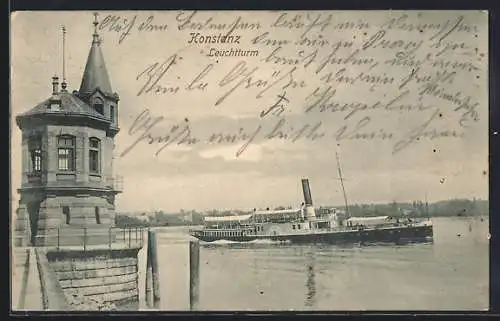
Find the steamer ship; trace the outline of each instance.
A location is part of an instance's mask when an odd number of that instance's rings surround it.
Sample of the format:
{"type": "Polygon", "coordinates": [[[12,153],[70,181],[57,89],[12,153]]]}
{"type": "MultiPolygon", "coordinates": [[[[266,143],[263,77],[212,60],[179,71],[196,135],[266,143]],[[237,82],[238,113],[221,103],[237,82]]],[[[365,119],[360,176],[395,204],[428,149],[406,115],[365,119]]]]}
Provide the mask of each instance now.
{"type": "Polygon", "coordinates": [[[190,234],[202,241],[211,242],[222,240],[238,242],[248,242],[258,240],[267,240],[291,243],[326,243],[331,244],[362,243],[392,243],[399,244],[404,243],[433,242],[433,224],[430,218],[424,219],[418,219],[407,216],[401,217],[381,216],[371,217],[350,217],[348,210],[347,199],[343,182],[339,159],[337,155],[339,174],[345,201],[345,210],[340,210],[336,208],[324,208],[316,209],[313,204],[308,178],[302,179],[302,188],[304,200],[299,208],[293,209],[271,210],[254,210],[244,215],[236,215],[217,217],[210,216],[204,217],[204,226],[200,229],[191,230],[190,234]]]}

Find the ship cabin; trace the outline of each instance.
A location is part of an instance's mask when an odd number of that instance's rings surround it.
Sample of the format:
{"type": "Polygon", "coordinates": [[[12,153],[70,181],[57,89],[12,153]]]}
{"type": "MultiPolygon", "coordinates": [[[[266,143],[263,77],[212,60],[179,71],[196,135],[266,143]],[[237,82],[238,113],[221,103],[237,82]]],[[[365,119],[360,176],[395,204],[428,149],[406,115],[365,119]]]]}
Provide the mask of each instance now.
{"type": "Polygon", "coordinates": [[[392,225],[396,222],[395,221],[392,217],[388,216],[376,216],[374,217],[351,217],[345,220],[345,225],[348,227],[382,227],[392,225]]]}
{"type": "Polygon", "coordinates": [[[339,218],[339,212],[335,209],[325,210],[319,217],[308,215],[307,208],[302,207],[297,209],[259,210],[254,209],[250,214],[242,215],[233,215],[217,217],[211,216],[204,217],[204,232],[219,237],[245,236],[259,234],[264,234],[268,233],[273,229],[273,225],[280,224],[285,230],[296,231],[302,231],[328,229],[337,227],[343,223],[339,218]]]}
{"type": "Polygon", "coordinates": [[[251,235],[260,234],[264,232],[266,226],[276,224],[291,222],[295,224],[295,222],[304,222],[303,214],[301,209],[264,210],[258,210],[254,209],[251,213],[243,215],[232,215],[216,217],[217,216],[210,216],[204,217],[204,234],[211,235],[218,237],[243,237],[251,235]]]}
{"type": "Polygon", "coordinates": [[[252,216],[253,222],[258,223],[283,223],[300,220],[303,221],[303,214],[302,209],[291,209],[271,210],[267,209],[267,210],[254,210],[252,216]]]}

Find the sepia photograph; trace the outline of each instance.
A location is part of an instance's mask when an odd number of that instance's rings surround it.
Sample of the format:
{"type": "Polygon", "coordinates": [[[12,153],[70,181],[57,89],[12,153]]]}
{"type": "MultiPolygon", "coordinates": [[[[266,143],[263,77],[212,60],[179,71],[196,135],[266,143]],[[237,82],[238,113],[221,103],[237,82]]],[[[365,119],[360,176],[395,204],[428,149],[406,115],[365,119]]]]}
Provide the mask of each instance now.
{"type": "Polygon", "coordinates": [[[410,10],[322,11],[16,11],[10,15],[10,256],[10,311],[317,311],[488,311],[489,306],[488,19],[488,11],[414,11],[410,10]]]}

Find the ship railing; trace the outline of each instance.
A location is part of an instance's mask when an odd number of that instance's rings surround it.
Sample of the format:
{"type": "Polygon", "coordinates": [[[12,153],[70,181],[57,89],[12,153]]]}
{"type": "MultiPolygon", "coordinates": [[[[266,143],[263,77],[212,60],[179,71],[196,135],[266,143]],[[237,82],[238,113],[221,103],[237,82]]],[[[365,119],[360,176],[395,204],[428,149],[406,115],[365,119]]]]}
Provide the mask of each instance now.
{"type": "Polygon", "coordinates": [[[398,223],[392,222],[389,222],[380,224],[372,225],[362,225],[364,224],[349,226],[342,226],[343,230],[349,231],[353,231],[360,230],[368,228],[386,228],[402,226],[409,226],[409,224],[401,223],[403,222],[398,223]]]}
{"type": "MultiPolygon", "coordinates": [[[[232,227],[226,226],[206,226],[206,227],[199,229],[198,230],[198,231],[203,230],[216,230],[220,231],[231,230],[231,231],[238,230],[249,230],[253,229],[253,227],[243,226],[236,226],[232,227]]],[[[195,229],[192,230],[195,231],[195,229]]]]}

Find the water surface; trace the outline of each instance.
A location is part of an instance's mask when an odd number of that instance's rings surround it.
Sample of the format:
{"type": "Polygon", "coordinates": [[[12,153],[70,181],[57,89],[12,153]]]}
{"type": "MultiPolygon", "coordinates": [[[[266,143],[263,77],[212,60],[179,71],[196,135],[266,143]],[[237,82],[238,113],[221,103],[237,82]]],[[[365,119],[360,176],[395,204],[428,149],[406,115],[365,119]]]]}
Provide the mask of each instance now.
{"type": "MultiPolygon", "coordinates": [[[[203,310],[451,310],[484,310],[489,308],[489,264],[488,219],[454,217],[454,218],[434,218],[434,242],[430,244],[354,246],[343,247],[328,245],[282,245],[269,242],[258,242],[250,244],[223,242],[216,244],[202,243],[200,251],[200,295],[198,309],[203,310]]],[[[162,294],[170,291],[164,287],[178,282],[180,288],[187,270],[187,266],[173,273],[169,262],[176,257],[161,248],[169,246],[172,240],[186,232],[185,228],[159,229],[159,263],[162,294]]],[[[170,309],[175,298],[162,296],[159,309],[170,309]]],[[[185,296],[180,290],[178,297],[185,296]]]]}

